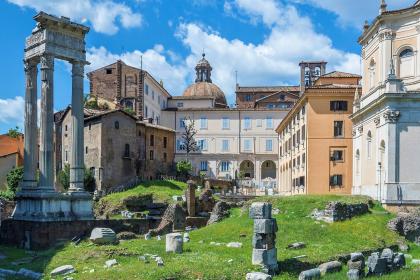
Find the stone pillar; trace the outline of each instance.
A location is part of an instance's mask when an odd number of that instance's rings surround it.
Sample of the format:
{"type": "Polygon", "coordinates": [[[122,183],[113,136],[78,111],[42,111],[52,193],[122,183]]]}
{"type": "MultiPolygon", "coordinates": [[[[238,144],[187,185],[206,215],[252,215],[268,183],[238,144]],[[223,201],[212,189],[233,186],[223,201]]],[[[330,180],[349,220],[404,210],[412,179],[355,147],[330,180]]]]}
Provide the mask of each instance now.
{"type": "Polygon", "coordinates": [[[40,161],[39,159],[40,167],[40,179],[39,188],[48,191],[54,191],[54,170],[53,131],[54,120],[53,119],[54,115],[53,106],[53,84],[54,62],[54,57],[45,53],[41,58],[41,109],[40,132],[40,161]]]}
{"type": "Polygon", "coordinates": [[[72,62],[72,108],[71,112],[72,120],[72,146],[70,158],[70,186],[69,190],[72,192],[77,191],[84,191],[84,115],[83,108],[84,104],[83,99],[83,79],[84,65],[80,62],[72,62]]]}
{"type": "Polygon", "coordinates": [[[192,182],[191,180],[187,182],[188,185],[186,193],[187,205],[188,214],[190,217],[194,217],[196,214],[196,206],[195,191],[196,187],[193,181],[192,182]]]}
{"type": "Polygon", "coordinates": [[[250,212],[250,218],[254,219],[254,230],[252,242],[253,249],[252,258],[252,265],[262,265],[265,273],[273,275],[278,273],[277,252],[275,245],[277,226],[276,219],[272,218],[272,204],[261,202],[256,202],[251,205],[250,212]]]}
{"type": "Polygon", "coordinates": [[[37,144],[38,140],[37,125],[37,64],[33,59],[25,62],[25,77],[26,81],[25,98],[25,113],[24,136],[24,171],[22,187],[23,190],[32,190],[36,189],[37,185],[36,173],[37,169],[37,144]]]}

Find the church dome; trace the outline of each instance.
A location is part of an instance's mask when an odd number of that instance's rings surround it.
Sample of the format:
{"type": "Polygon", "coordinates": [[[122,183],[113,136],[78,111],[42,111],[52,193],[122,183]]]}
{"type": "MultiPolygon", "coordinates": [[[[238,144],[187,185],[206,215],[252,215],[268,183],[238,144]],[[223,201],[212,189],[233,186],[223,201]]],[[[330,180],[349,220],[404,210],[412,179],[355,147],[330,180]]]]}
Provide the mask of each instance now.
{"type": "Polygon", "coordinates": [[[211,78],[211,74],[212,68],[210,64],[205,58],[205,54],[203,53],[202,57],[197,64],[195,68],[196,72],[196,76],[195,83],[191,85],[184,91],[183,96],[186,97],[210,97],[215,98],[215,105],[220,107],[221,106],[225,107],[227,104],[225,95],[221,89],[217,85],[213,84],[211,78]]]}
{"type": "Polygon", "coordinates": [[[183,96],[188,97],[211,97],[215,98],[215,102],[219,105],[227,105],[226,99],[224,94],[222,90],[216,85],[212,83],[208,82],[197,82],[191,85],[184,91],[183,96]]]}

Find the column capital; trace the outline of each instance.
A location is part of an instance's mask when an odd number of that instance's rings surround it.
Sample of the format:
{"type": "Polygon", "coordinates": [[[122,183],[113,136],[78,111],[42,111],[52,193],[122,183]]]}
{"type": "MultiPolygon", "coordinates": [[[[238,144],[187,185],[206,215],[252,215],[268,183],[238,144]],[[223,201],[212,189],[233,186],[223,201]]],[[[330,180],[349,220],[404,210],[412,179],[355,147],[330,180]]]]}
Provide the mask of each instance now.
{"type": "Polygon", "coordinates": [[[40,59],[41,69],[45,69],[54,70],[54,56],[46,54],[44,54],[40,59]]]}
{"type": "Polygon", "coordinates": [[[394,123],[398,122],[398,121],[400,117],[400,111],[396,110],[387,110],[383,115],[384,118],[387,123],[394,123]]]}
{"type": "Polygon", "coordinates": [[[23,60],[24,64],[24,71],[26,72],[30,72],[36,69],[37,67],[37,63],[38,65],[37,61],[36,61],[32,59],[28,59],[30,60],[23,60]]]}

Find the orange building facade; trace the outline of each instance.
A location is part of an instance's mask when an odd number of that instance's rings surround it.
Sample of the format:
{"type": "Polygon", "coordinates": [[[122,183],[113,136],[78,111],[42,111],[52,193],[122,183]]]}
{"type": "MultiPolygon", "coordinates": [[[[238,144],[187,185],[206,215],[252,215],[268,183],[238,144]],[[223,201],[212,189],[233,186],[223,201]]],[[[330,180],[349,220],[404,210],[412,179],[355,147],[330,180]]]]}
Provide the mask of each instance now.
{"type": "Polygon", "coordinates": [[[279,182],[279,193],[283,195],[306,194],[350,194],[352,189],[352,123],[348,117],[351,115],[355,92],[360,90],[359,82],[361,77],[357,75],[340,72],[333,72],[324,75],[317,79],[313,86],[308,87],[292,109],[279,125],[276,130],[279,135],[279,166],[278,170],[279,182]]]}

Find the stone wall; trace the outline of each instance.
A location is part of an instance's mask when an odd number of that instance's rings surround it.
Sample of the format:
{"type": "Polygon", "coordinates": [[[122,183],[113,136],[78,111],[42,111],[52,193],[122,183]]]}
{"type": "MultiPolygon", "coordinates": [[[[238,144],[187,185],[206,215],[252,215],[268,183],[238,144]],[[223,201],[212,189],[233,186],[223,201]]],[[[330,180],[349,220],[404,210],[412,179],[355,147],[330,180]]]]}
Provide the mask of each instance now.
{"type": "Polygon", "coordinates": [[[88,236],[93,228],[98,227],[107,227],[112,229],[117,233],[126,231],[138,234],[145,234],[150,230],[156,228],[161,219],[138,219],[116,220],[100,220],[82,221],[60,222],[45,222],[41,223],[37,222],[21,221],[8,219],[2,222],[0,230],[1,243],[20,247],[33,250],[46,249],[63,240],[70,240],[75,237],[81,235],[88,236]]]}
{"type": "Polygon", "coordinates": [[[311,214],[312,218],[318,220],[322,220],[326,222],[330,222],[343,221],[351,218],[357,216],[365,214],[369,212],[369,205],[366,203],[348,204],[341,202],[336,201],[332,202],[329,202],[324,210],[320,210],[316,209],[311,214]]]}

